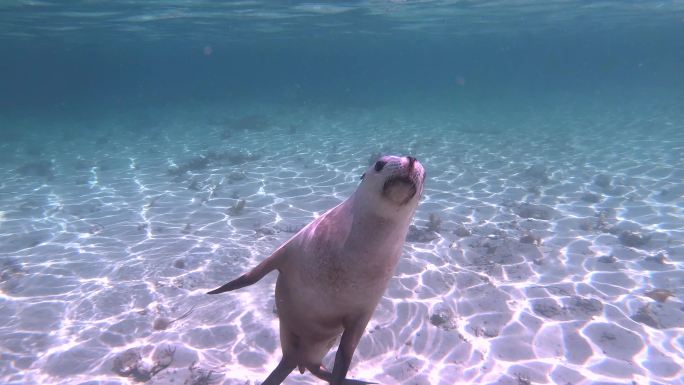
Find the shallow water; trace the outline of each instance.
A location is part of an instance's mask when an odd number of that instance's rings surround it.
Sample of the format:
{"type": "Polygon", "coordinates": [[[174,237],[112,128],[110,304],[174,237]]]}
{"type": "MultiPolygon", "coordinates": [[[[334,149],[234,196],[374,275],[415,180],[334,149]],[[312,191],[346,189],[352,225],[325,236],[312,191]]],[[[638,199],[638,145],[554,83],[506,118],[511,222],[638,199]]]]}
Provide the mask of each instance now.
{"type": "MultiPolygon", "coordinates": [[[[258,384],[281,358],[273,296],[275,273],[249,288],[215,297],[204,293],[252,267],[304,225],[352,194],[364,169],[380,154],[412,154],[426,167],[428,178],[399,266],[356,352],[349,377],[389,384],[682,384],[684,360],[684,132],[684,47],[680,37],[683,17],[680,3],[578,2],[370,2],[269,4],[248,1],[221,6],[204,2],[96,4],[22,1],[0,5],[3,59],[0,128],[0,382],[10,384],[258,384]]],[[[284,384],[320,384],[312,375],[294,372],[284,384]]],[[[332,367],[333,351],[324,362],[332,367]]]]}

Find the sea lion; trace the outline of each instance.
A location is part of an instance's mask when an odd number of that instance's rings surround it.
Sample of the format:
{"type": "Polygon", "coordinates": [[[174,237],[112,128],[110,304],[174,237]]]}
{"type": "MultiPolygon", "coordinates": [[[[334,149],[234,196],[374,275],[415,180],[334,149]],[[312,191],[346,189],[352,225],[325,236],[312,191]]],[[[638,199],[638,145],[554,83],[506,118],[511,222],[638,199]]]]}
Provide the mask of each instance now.
{"type": "Polygon", "coordinates": [[[360,185],[350,197],[310,223],[277,249],[274,253],[250,271],[207,294],[216,294],[252,285],[274,269],[279,271],[275,292],[277,309],[280,320],[280,335],[283,359],[261,385],[279,385],[297,366],[302,374],[306,368],[316,376],[334,385],[369,384],[362,381],[345,379],[353,354],[366,327],[393,274],[402,250],[411,220],[423,191],[426,171],[414,157],[382,156],[362,176],[360,185]],[[332,373],[322,366],[322,359],[341,335],[340,343],[336,354],[332,373]]]}

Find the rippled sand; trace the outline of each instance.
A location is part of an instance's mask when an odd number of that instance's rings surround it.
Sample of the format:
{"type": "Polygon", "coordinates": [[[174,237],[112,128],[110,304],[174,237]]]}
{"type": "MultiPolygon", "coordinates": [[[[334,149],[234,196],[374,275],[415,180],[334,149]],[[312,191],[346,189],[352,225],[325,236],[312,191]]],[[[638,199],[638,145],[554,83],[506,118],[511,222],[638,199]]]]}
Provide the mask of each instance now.
{"type": "MultiPolygon", "coordinates": [[[[273,295],[275,273],[252,287],[215,297],[203,293],[247,271],[313,218],[346,198],[355,188],[362,170],[380,153],[413,154],[427,168],[428,180],[400,265],[357,350],[349,377],[389,384],[682,384],[684,359],[684,128],[665,113],[646,117],[551,115],[527,119],[510,127],[494,120],[462,120],[447,114],[418,116],[394,110],[323,109],[249,113],[234,111],[202,120],[171,116],[154,123],[118,121],[90,131],[79,128],[74,134],[60,121],[49,134],[22,134],[2,139],[0,152],[0,382],[8,384],[206,384],[259,384],[281,359],[273,295]]],[[[313,376],[294,372],[285,384],[320,384],[313,376]]]]}

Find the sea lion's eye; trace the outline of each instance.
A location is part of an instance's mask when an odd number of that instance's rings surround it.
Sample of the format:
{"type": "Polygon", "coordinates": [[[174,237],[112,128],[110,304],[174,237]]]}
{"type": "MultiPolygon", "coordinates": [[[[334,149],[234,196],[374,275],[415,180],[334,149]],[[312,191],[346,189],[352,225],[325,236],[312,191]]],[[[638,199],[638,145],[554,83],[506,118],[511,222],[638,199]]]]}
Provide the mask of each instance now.
{"type": "Polygon", "coordinates": [[[386,161],[385,161],[380,160],[376,162],[374,167],[376,172],[380,172],[386,164],[386,161]]]}

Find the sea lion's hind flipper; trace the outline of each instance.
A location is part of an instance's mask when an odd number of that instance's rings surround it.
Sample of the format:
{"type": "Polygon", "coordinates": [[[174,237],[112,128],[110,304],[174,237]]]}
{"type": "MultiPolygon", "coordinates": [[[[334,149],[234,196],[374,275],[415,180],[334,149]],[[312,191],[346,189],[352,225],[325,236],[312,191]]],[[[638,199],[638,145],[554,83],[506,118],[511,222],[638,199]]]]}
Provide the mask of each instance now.
{"type": "Polygon", "coordinates": [[[229,282],[218,288],[208,292],[207,294],[217,294],[234,290],[254,284],[270,272],[278,268],[281,259],[285,257],[286,244],[282,246],[271,255],[251,270],[234,280],[229,282]]]}
{"type": "Polygon", "coordinates": [[[284,379],[294,370],[297,365],[284,357],[283,357],[278,365],[270,374],[260,385],[277,385],[281,384],[284,379]]]}
{"type": "MultiPolygon", "coordinates": [[[[321,379],[330,383],[332,380],[332,373],[322,365],[317,367],[315,366],[311,366],[307,367],[312,374],[321,379]]],[[[378,383],[351,379],[344,379],[342,383],[344,385],[373,385],[378,383]]]]}

